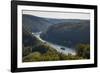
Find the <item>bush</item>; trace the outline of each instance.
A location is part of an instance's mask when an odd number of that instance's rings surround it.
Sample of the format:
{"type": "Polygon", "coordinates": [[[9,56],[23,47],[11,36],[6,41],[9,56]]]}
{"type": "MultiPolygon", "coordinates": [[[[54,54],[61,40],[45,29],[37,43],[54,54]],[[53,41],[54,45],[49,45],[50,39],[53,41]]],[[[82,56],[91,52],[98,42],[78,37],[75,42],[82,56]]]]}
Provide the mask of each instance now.
{"type": "Polygon", "coordinates": [[[88,44],[79,44],[77,47],[77,55],[87,59],[91,58],[90,57],[90,45],[88,44]]]}
{"type": "Polygon", "coordinates": [[[32,54],[32,47],[23,47],[22,53],[23,55],[23,57],[29,55],[31,52],[32,54]]]}
{"type": "Polygon", "coordinates": [[[51,61],[66,60],[76,60],[85,59],[89,59],[90,57],[90,46],[85,44],[79,44],[77,47],[77,55],[73,55],[69,53],[70,54],[66,55],[62,53],[57,52],[55,49],[46,44],[42,44],[38,46],[33,48],[34,50],[33,49],[31,53],[31,50],[28,49],[28,52],[26,49],[24,53],[25,54],[23,58],[23,62],[27,62],[42,61],[51,61]]]}
{"type": "Polygon", "coordinates": [[[60,56],[60,60],[76,60],[83,59],[83,58],[76,55],[73,55],[69,53],[68,55],[62,54],[62,53],[58,56],[60,56]]]}
{"type": "Polygon", "coordinates": [[[23,57],[23,62],[30,62],[37,61],[41,61],[41,54],[39,52],[36,52],[32,53],[27,56],[23,57]]]}

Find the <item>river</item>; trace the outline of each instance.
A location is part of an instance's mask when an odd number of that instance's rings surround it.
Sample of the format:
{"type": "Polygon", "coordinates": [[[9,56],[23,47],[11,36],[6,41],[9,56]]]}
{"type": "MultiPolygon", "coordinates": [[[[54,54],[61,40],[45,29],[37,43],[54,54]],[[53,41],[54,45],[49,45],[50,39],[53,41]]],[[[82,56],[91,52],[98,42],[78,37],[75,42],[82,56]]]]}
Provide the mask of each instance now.
{"type": "Polygon", "coordinates": [[[56,51],[67,55],[69,54],[76,55],[76,51],[72,48],[70,48],[60,45],[54,44],[44,40],[41,38],[40,39],[40,34],[43,32],[36,32],[38,33],[33,33],[31,34],[40,40],[40,41],[47,44],[56,50],[58,50],[56,51]]]}

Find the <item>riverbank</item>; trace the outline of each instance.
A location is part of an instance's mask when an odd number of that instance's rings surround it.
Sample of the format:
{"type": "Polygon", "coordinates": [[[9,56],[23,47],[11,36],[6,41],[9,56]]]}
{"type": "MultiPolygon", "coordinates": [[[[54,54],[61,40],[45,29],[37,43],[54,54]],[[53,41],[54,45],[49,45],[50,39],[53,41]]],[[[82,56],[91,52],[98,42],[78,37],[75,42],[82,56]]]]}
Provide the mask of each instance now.
{"type": "Polygon", "coordinates": [[[41,38],[40,37],[41,32],[36,32],[38,33],[32,33],[33,37],[34,36],[39,40],[45,44],[49,45],[50,46],[56,50],[57,52],[67,55],[69,54],[76,55],[76,51],[74,49],[63,46],[55,44],[49,42],[44,40],[41,38]]]}

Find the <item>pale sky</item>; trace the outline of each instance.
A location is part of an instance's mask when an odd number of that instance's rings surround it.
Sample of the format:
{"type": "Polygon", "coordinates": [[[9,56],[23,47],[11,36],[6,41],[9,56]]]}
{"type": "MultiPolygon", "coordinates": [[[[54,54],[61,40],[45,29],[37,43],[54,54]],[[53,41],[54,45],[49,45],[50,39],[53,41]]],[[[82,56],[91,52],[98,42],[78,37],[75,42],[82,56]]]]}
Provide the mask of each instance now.
{"type": "Polygon", "coordinates": [[[30,10],[32,11],[27,10],[23,10],[23,14],[27,14],[37,16],[39,17],[50,18],[63,19],[90,19],[90,14],[88,13],[83,13],[69,12],[61,12],[47,11],[38,11],[32,10],[34,11],[30,10]]]}

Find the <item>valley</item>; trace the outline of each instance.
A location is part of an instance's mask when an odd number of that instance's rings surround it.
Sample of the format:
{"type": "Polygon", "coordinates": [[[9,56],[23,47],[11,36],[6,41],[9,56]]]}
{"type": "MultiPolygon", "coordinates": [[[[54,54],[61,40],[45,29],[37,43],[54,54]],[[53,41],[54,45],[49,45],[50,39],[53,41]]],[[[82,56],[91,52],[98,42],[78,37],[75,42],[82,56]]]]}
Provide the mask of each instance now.
{"type": "Polygon", "coordinates": [[[90,57],[90,22],[89,20],[71,19],[60,19],[46,18],[34,16],[33,15],[23,14],[22,19],[22,32],[23,30],[22,37],[23,37],[22,41],[23,47],[22,49],[23,53],[22,52],[23,60],[21,61],[26,62],[44,61],[50,61],[67,60],[72,60],[89,59],[90,57]]]}
{"type": "Polygon", "coordinates": [[[40,39],[40,36],[42,32],[38,32],[36,33],[32,33],[33,37],[34,36],[43,43],[50,46],[50,47],[54,48],[57,52],[67,55],[69,54],[76,55],[76,53],[74,49],[68,48],[64,46],[59,45],[51,43],[42,39],[41,37],[40,39]],[[63,48],[65,49],[60,49],[63,48]]]}

